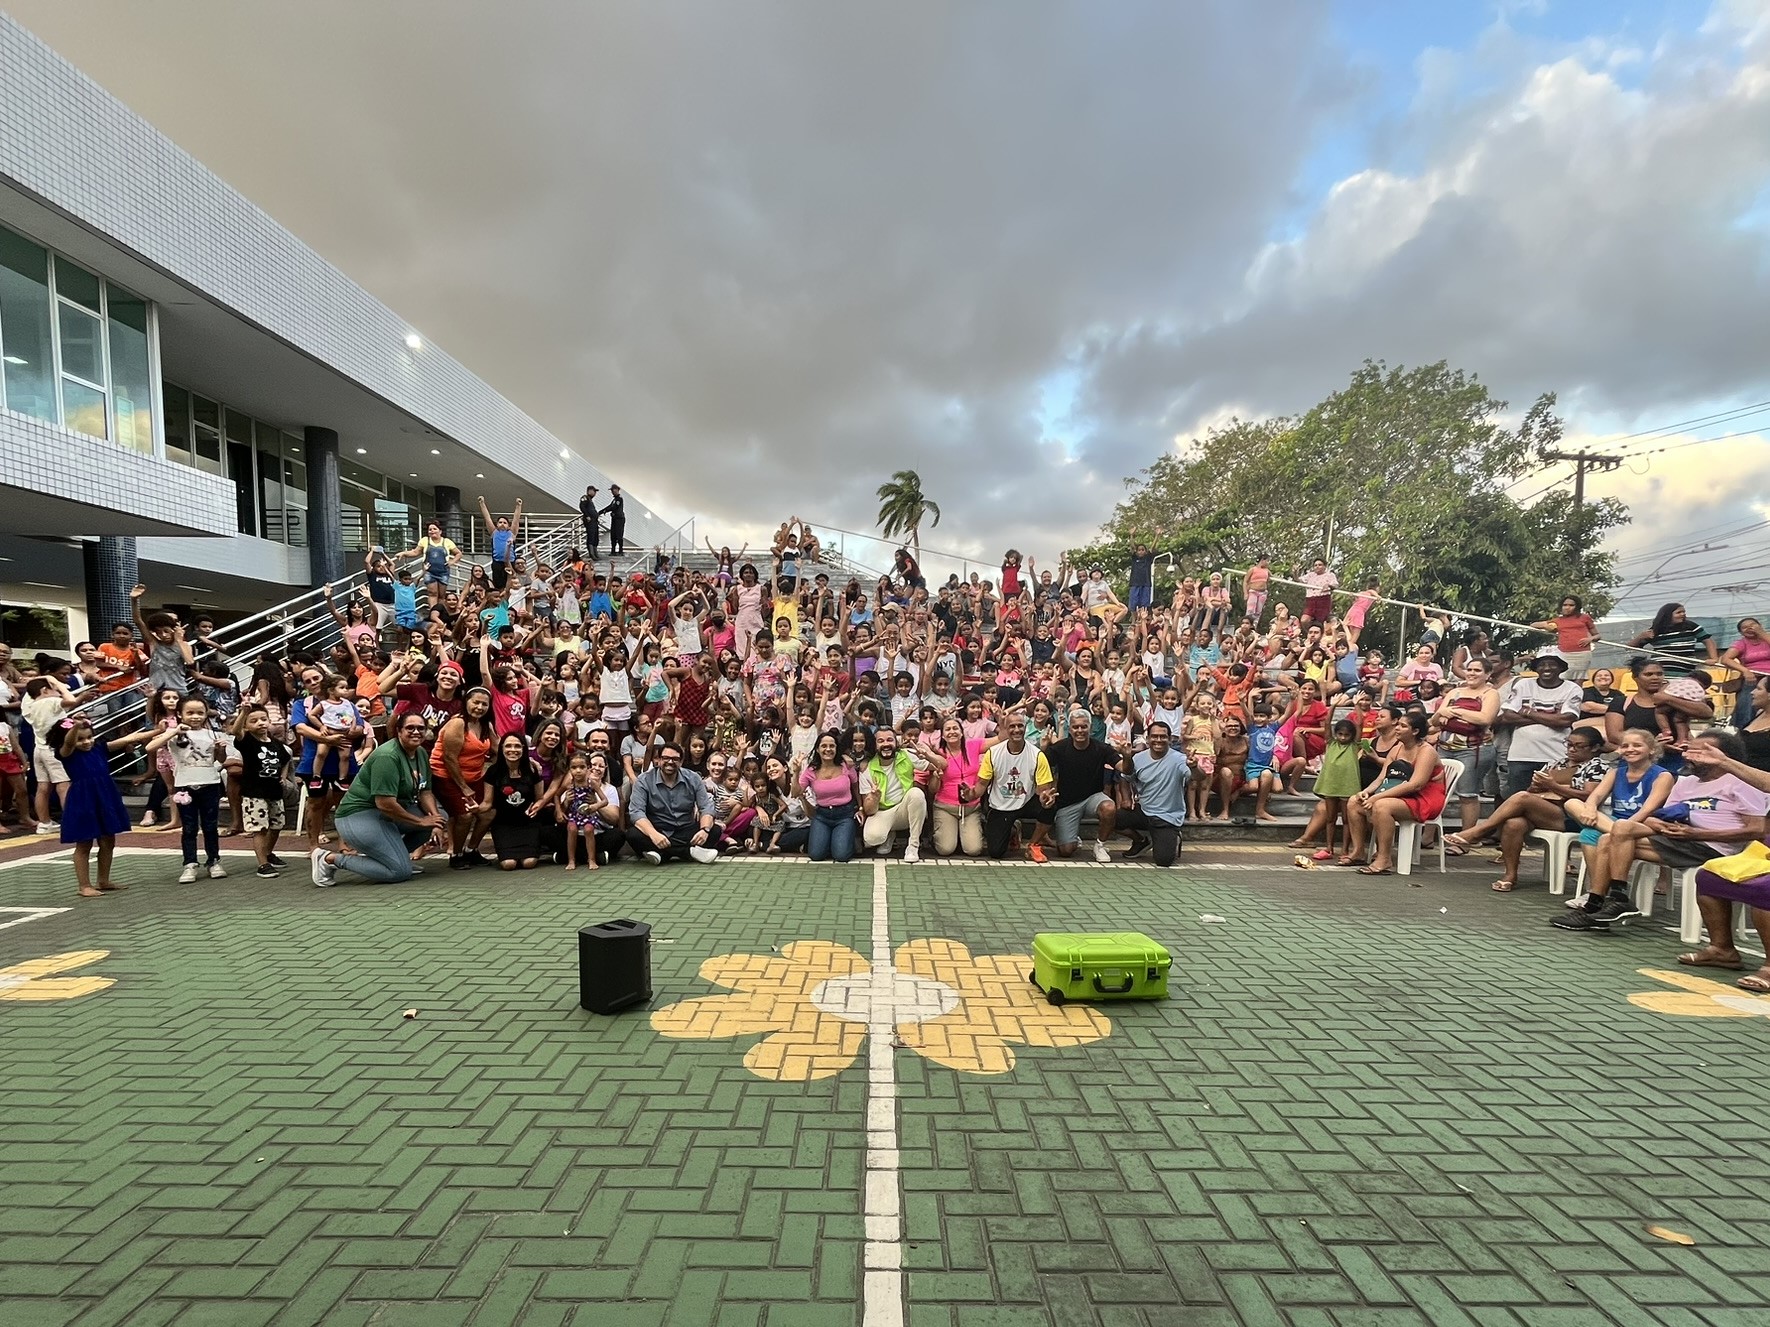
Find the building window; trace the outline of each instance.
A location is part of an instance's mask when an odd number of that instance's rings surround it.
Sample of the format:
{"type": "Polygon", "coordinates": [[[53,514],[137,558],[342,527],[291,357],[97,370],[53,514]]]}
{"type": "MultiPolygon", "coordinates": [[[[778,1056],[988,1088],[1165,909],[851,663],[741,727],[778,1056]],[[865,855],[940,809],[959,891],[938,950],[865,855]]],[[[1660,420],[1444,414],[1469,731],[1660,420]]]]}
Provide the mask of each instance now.
{"type": "Polygon", "coordinates": [[[193,426],[193,451],[196,467],[214,474],[223,474],[221,422],[221,407],[217,402],[192,394],[191,403],[193,426]]]}
{"type": "Polygon", "coordinates": [[[0,603],[0,640],[13,647],[15,655],[25,652],[47,652],[65,657],[71,655],[71,638],[69,616],[66,609],[57,605],[29,605],[13,603],[0,603]]]}
{"type": "Polygon", "coordinates": [[[165,423],[165,441],[167,457],[187,466],[194,465],[191,434],[191,396],[186,390],[168,383],[163,385],[163,411],[165,423]]]}
{"type": "Polygon", "coordinates": [[[0,227],[0,371],[0,403],[10,410],[51,422],[58,422],[58,409],[55,392],[53,338],[48,252],[0,227]]]}
{"type": "Polygon", "coordinates": [[[151,312],[147,301],[0,227],[0,370],[0,406],[98,438],[111,438],[142,454],[154,454],[155,408],[151,368],[151,312]]]}

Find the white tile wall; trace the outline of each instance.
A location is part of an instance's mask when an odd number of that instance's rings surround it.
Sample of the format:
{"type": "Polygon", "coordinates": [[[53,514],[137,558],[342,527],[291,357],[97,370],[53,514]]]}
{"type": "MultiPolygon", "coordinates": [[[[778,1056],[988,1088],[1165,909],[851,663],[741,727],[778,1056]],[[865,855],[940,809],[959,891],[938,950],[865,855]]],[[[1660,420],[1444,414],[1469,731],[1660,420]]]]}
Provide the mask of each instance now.
{"type": "MultiPolygon", "coordinates": [[[[120,512],[207,535],[233,535],[237,524],[235,487],[231,481],[172,461],[139,454],[104,439],[98,439],[12,412],[0,411],[0,481],[96,509],[120,512]]],[[[0,527],[11,533],[68,533],[34,525],[28,505],[12,503],[12,509],[0,512],[0,527]]]]}
{"type": "MultiPolygon", "coordinates": [[[[0,173],[207,296],[283,339],[459,442],[528,478],[567,506],[591,483],[606,491],[609,477],[576,454],[561,460],[562,442],[434,345],[414,353],[405,346],[408,324],[8,16],[0,13],[0,173]]],[[[661,541],[673,526],[628,495],[628,541],[636,547],[661,541]]]]}

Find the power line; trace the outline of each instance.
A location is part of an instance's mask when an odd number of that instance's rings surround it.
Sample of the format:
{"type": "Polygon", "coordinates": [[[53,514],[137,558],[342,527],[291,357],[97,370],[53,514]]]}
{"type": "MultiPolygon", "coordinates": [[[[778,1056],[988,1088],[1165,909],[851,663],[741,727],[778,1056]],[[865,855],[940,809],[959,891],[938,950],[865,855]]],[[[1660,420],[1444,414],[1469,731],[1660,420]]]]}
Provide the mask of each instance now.
{"type": "Polygon", "coordinates": [[[1632,439],[1662,436],[1683,428],[1698,427],[1731,419],[1770,409],[1770,400],[1751,405],[1733,408],[1703,416],[1654,427],[1609,439],[1609,443],[1614,444],[1628,441],[1632,439]]]}

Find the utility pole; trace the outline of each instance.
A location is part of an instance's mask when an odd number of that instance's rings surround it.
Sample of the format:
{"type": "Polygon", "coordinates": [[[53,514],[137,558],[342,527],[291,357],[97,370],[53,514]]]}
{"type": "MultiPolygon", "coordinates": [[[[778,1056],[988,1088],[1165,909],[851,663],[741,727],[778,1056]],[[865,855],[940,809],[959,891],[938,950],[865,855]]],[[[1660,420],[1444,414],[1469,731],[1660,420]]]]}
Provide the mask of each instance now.
{"type": "Polygon", "coordinates": [[[1575,466],[1574,481],[1574,498],[1576,515],[1583,509],[1585,476],[1588,469],[1596,473],[1612,472],[1621,466],[1623,458],[1615,455],[1597,454],[1582,450],[1574,453],[1557,452],[1543,453],[1542,460],[1549,462],[1561,461],[1571,463],[1575,466]]]}

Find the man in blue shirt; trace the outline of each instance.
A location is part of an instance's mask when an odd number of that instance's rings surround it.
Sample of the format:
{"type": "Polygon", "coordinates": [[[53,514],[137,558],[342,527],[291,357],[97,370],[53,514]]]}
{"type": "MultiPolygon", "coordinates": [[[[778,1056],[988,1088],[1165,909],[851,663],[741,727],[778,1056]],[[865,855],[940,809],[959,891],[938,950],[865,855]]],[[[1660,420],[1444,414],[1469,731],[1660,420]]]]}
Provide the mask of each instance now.
{"type": "Polygon", "coordinates": [[[1173,733],[1165,722],[1155,721],[1146,728],[1147,749],[1123,756],[1120,768],[1132,781],[1137,805],[1117,812],[1116,825],[1131,830],[1131,843],[1124,856],[1131,859],[1152,847],[1154,864],[1164,867],[1174,865],[1181,847],[1181,832],[1185,822],[1185,787],[1191,771],[1182,752],[1172,745],[1173,733]]]}

